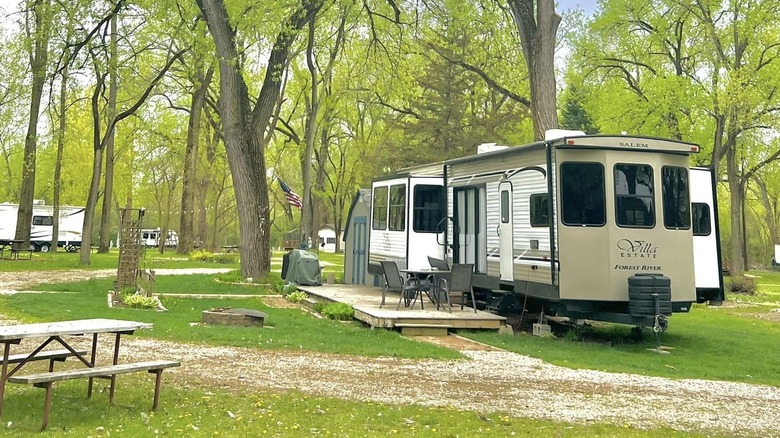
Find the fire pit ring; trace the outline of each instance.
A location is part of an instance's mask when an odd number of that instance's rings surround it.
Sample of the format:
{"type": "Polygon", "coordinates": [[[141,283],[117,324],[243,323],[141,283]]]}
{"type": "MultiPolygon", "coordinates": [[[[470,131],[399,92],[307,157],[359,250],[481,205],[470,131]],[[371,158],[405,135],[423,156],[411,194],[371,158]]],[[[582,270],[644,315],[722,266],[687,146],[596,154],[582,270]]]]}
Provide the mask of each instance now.
{"type": "Polygon", "coordinates": [[[267,314],[258,310],[237,308],[217,308],[202,311],[202,323],[210,325],[223,325],[249,327],[263,327],[267,314]]]}

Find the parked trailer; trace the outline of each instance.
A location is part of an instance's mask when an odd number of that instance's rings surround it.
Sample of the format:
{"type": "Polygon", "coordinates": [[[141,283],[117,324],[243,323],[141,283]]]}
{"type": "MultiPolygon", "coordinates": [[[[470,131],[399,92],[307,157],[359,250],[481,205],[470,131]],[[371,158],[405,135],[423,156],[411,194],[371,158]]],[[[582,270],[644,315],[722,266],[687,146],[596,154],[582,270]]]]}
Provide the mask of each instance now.
{"type": "MultiPolygon", "coordinates": [[[[75,251],[81,245],[84,216],[84,207],[60,206],[59,214],[58,246],[70,251],[75,251]]],[[[42,252],[49,252],[53,238],[54,210],[53,206],[46,206],[39,200],[33,206],[33,213],[30,237],[31,249],[42,252]]],[[[0,243],[6,243],[15,239],[16,228],[19,204],[3,203],[0,206],[0,243]]]]}
{"type": "MultiPolygon", "coordinates": [[[[154,229],[141,229],[141,238],[142,244],[148,247],[159,247],[162,235],[162,232],[160,228],[154,229]]],[[[178,234],[172,230],[168,230],[167,237],[164,242],[165,247],[176,247],[178,244],[178,234]]]]}
{"type": "MultiPolygon", "coordinates": [[[[407,259],[410,266],[427,264],[427,255],[440,256],[443,252],[451,262],[475,264],[474,288],[486,294],[499,291],[541,309],[548,315],[645,325],[648,316],[630,311],[629,289],[642,290],[648,284],[668,289],[669,312],[687,312],[694,301],[723,299],[722,280],[718,266],[719,252],[701,263],[708,275],[716,271],[716,283],[703,282],[699,292],[693,277],[701,271],[694,268],[694,241],[690,201],[709,205],[711,224],[716,210],[711,178],[708,183],[709,195],[697,192],[692,200],[689,184],[698,180],[699,170],[689,170],[688,156],[699,151],[697,145],[677,141],[645,137],[565,135],[563,136],[528,145],[502,149],[432,165],[441,168],[447,220],[434,233],[438,246],[400,229],[390,238],[376,232],[390,209],[372,207],[372,234],[368,260],[377,261],[377,252],[407,259]],[[651,276],[662,283],[646,282],[651,276]]],[[[406,225],[417,221],[414,206],[418,204],[412,189],[417,171],[386,178],[390,186],[406,184],[404,203],[398,201],[395,216],[405,218],[406,225]]],[[[717,241],[717,226],[710,226],[708,245],[717,241]]],[[[425,183],[436,186],[435,177],[425,183]]],[[[375,181],[374,189],[383,183],[375,181]]]]}

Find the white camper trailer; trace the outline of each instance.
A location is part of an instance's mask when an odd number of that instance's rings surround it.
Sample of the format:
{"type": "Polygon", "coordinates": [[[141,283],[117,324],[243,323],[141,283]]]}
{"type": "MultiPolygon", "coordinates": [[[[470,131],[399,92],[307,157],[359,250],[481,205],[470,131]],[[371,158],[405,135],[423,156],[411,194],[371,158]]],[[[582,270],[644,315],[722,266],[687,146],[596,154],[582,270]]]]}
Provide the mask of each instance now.
{"type": "MultiPolygon", "coordinates": [[[[59,214],[58,246],[63,247],[70,251],[74,251],[81,245],[84,216],[84,207],[60,206],[59,214]]],[[[33,208],[33,213],[30,237],[31,249],[43,252],[49,252],[53,239],[53,226],[54,222],[53,207],[44,205],[43,201],[35,201],[33,208]]],[[[19,204],[1,203],[0,208],[0,242],[5,243],[15,238],[19,204]]]]}
{"type": "MultiPolygon", "coordinates": [[[[386,237],[372,230],[369,260],[375,261],[379,249],[411,264],[427,265],[427,256],[445,254],[450,263],[474,263],[474,289],[488,295],[499,291],[543,310],[548,315],[646,325],[655,313],[650,291],[659,290],[664,299],[659,313],[687,312],[693,302],[705,300],[705,293],[698,294],[694,277],[694,245],[691,209],[689,155],[698,151],[696,144],[646,137],[564,135],[525,146],[505,148],[489,147],[486,152],[433,165],[440,168],[446,192],[446,226],[440,228],[445,236],[435,234],[437,247],[419,237],[400,233],[386,237]]],[[[408,210],[414,201],[410,194],[414,171],[404,177],[394,176],[389,185],[406,183],[404,203],[408,210]]],[[[722,296],[722,286],[711,285],[709,297],[722,296]]],[[[714,212],[714,200],[712,196],[703,202],[714,212]]],[[[717,242],[717,227],[709,235],[709,242],[717,242]]],[[[703,263],[718,266],[717,256],[703,263]]],[[[384,207],[372,209],[383,218],[384,207]]],[[[435,177],[425,183],[436,186],[435,177]]],[[[387,195],[379,193],[380,202],[387,195]]]]}
{"type": "MultiPolygon", "coordinates": [[[[160,227],[155,229],[141,229],[141,240],[142,244],[148,247],[159,247],[162,235],[160,227]]],[[[167,247],[176,247],[178,244],[178,234],[172,230],[168,230],[167,238],[165,240],[164,245],[167,247]]]]}
{"type": "Polygon", "coordinates": [[[404,260],[409,268],[428,267],[427,255],[443,258],[445,245],[444,227],[445,201],[441,163],[411,168],[383,179],[375,180],[372,184],[372,193],[368,273],[382,277],[382,271],[380,262],[384,260],[404,260]]]}

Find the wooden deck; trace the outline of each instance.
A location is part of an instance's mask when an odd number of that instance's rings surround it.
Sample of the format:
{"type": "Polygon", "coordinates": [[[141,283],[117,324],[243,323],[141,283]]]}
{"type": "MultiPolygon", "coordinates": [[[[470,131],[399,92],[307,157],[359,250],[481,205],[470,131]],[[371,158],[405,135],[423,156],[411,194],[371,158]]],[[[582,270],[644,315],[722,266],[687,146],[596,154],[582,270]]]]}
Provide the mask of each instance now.
{"type": "Polygon", "coordinates": [[[465,307],[462,311],[459,305],[453,305],[451,314],[447,308],[437,310],[435,305],[426,298],[424,311],[420,309],[419,300],[412,309],[401,305],[400,310],[395,311],[401,294],[389,292],[384,306],[380,309],[381,295],[381,288],[361,285],[338,285],[306,286],[296,286],[319,301],[330,302],[340,302],[352,305],[355,310],[355,318],[373,327],[388,328],[400,328],[404,334],[445,334],[450,329],[479,329],[498,330],[505,323],[505,318],[488,312],[480,311],[475,312],[471,307],[465,307]]]}

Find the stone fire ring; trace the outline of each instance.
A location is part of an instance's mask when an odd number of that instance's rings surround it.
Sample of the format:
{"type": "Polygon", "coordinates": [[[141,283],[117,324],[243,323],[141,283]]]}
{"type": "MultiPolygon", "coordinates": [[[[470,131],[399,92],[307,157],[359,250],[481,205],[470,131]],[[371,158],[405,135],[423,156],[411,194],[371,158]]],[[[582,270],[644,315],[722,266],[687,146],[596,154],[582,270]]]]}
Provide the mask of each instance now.
{"type": "Polygon", "coordinates": [[[210,325],[226,325],[248,327],[263,327],[265,318],[267,314],[263,312],[251,309],[231,308],[218,308],[216,309],[204,310],[202,313],[202,323],[210,325]]]}

